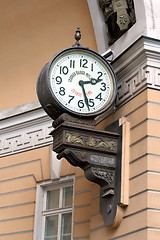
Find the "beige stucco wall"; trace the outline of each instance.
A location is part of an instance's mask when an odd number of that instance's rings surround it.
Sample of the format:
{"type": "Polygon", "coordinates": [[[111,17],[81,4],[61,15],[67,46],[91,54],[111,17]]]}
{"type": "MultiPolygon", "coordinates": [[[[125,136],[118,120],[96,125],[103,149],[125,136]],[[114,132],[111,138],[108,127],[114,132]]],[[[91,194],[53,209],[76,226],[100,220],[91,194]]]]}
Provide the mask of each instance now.
{"type": "Polygon", "coordinates": [[[0,91],[0,110],[7,109],[37,100],[36,89],[36,83],[38,75],[43,66],[52,58],[54,54],[63,49],[71,46],[75,43],[74,34],[78,26],[80,26],[82,33],[82,39],[81,44],[92,49],[96,50],[96,46],[92,24],[88,7],[86,0],[71,0],[67,1],[63,0],[59,1],[60,0],[30,0],[24,1],[18,0],[14,1],[10,0],[2,0],[0,3],[0,30],[1,34],[0,43],[0,82],[1,86],[0,91]]]}
{"type": "MultiPolygon", "coordinates": [[[[124,209],[124,218],[117,229],[107,228],[104,224],[99,208],[99,187],[87,180],[81,170],[70,165],[66,160],[62,160],[61,177],[75,175],[74,211],[73,226],[73,238],[84,240],[107,240],[117,238],[128,240],[142,239],[147,240],[160,240],[160,189],[159,185],[160,179],[160,164],[159,160],[160,152],[159,144],[160,138],[160,105],[159,76],[159,64],[158,53],[153,61],[146,59],[147,54],[142,55],[145,51],[139,44],[137,50],[121,58],[114,65],[118,78],[118,110],[99,124],[96,129],[103,129],[109,124],[124,116],[130,124],[129,171],[129,206],[124,209]],[[146,78],[153,89],[146,89],[146,78]]],[[[1,17],[0,26],[1,33],[0,44],[0,81],[1,85],[0,94],[0,111],[37,100],[36,91],[36,85],[37,77],[44,64],[50,60],[56,52],[73,45],[74,41],[74,34],[77,26],[81,26],[82,36],[81,44],[95,50],[97,49],[91,20],[86,0],[44,0],[33,0],[23,1],[1,0],[0,5],[0,13],[1,17]]],[[[19,144],[23,149],[31,143],[27,133],[23,134],[23,123],[15,136],[3,129],[5,141],[2,145],[4,151],[6,148],[10,156],[0,157],[0,240],[33,240],[35,206],[36,202],[36,184],[50,179],[50,154],[49,146],[37,147],[43,136],[44,131],[38,130],[38,134],[31,136],[37,141],[34,150],[28,149],[21,153],[16,153],[19,144]],[[11,145],[15,145],[11,151],[11,145]]],[[[126,46],[124,39],[127,39],[127,32],[116,44],[117,49],[124,50],[119,47],[120,40],[126,46]]],[[[10,123],[14,123],[12,130],[16,131],[16,116],[9,118],[10,123]]],[[[24,123],[27,114],[22,113],[24,123]]],[[[136,33],[130,29],[129,35],[136,33]]],[[[40,118],[38,124],[44,124],[40,118]]],[[[158,52],[157,47],[153,55],[158,52]]]]}
{"type": "Polygon", "coordinates": [[[38,149],[6,157],[0,159],[0,239],[5,240],[19,240],[21,239],[26,240],[33,239],[34,221],[35,210],[36,196],[36,190],[37,182],[50,179],[49,146],[44,148],[38,149]]]}

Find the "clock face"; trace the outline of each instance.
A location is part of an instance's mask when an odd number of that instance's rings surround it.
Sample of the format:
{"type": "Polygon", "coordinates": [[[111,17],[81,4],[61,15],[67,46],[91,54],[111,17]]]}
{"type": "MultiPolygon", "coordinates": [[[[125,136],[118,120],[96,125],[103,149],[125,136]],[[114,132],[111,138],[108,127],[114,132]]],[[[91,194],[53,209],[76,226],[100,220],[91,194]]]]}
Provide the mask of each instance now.
{"type": "Polygon", "coordinates": [[[115,78],[111,68],[106,62],[95,54],[88,50],[78,49],[75,48],[60,54],[51,62],[49,70],[49,83],[50,89],[55,101],[66,111],[77,115],[88,116],[93,116],[98,114],[106,110],[108,105],[115,99],[115,78]]]}

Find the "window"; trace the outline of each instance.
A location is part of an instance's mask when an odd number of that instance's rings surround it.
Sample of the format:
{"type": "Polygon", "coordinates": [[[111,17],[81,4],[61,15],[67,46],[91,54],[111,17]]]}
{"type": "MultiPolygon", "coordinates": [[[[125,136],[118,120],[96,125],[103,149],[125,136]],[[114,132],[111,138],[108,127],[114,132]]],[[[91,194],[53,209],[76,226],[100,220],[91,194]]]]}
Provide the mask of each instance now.
{"type": "Polygon", "coordinates": [[[59,188],[57,184],[57,186],[53,186],[53,188],[46,188],[44,194],[44,209],[42,213],[43,213],[44,225],[44,240],[71,240],[72,238],[72,215],[73,193],[73,187],[70,182],[67,184],[61,184],[59,188]]]}

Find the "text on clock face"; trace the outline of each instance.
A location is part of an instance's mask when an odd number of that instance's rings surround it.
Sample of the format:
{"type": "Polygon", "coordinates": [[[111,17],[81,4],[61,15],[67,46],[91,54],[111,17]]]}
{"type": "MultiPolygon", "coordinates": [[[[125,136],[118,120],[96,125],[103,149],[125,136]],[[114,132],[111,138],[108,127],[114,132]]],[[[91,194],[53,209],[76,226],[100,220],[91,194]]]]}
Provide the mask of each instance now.
{"type": "MultiPolygon", "coordinates": [[[[73,94],[79,97],[82,97],[82,93],[80,92],[78,92],[73,88],[71,91],[73,94]]],[[[86,96],[89,96],[93,93],[89,90],[90,91],[86,92],[86,96]]]]}

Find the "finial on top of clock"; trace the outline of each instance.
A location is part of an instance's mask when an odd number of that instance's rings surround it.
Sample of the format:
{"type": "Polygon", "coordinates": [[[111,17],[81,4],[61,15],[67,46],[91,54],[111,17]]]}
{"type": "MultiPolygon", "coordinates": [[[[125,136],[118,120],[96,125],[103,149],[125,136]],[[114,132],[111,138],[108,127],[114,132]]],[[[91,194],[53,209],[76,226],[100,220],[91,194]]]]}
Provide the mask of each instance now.
{"type": "Polygon", "coordinates": [[[74,47],[78,47],[82,45],[80,44],[79,41],[81,38],[81,34],[80,27],[77,27],[77,29],[75,33],[75,37],[76,43],[72,46],[74,47]]]}

